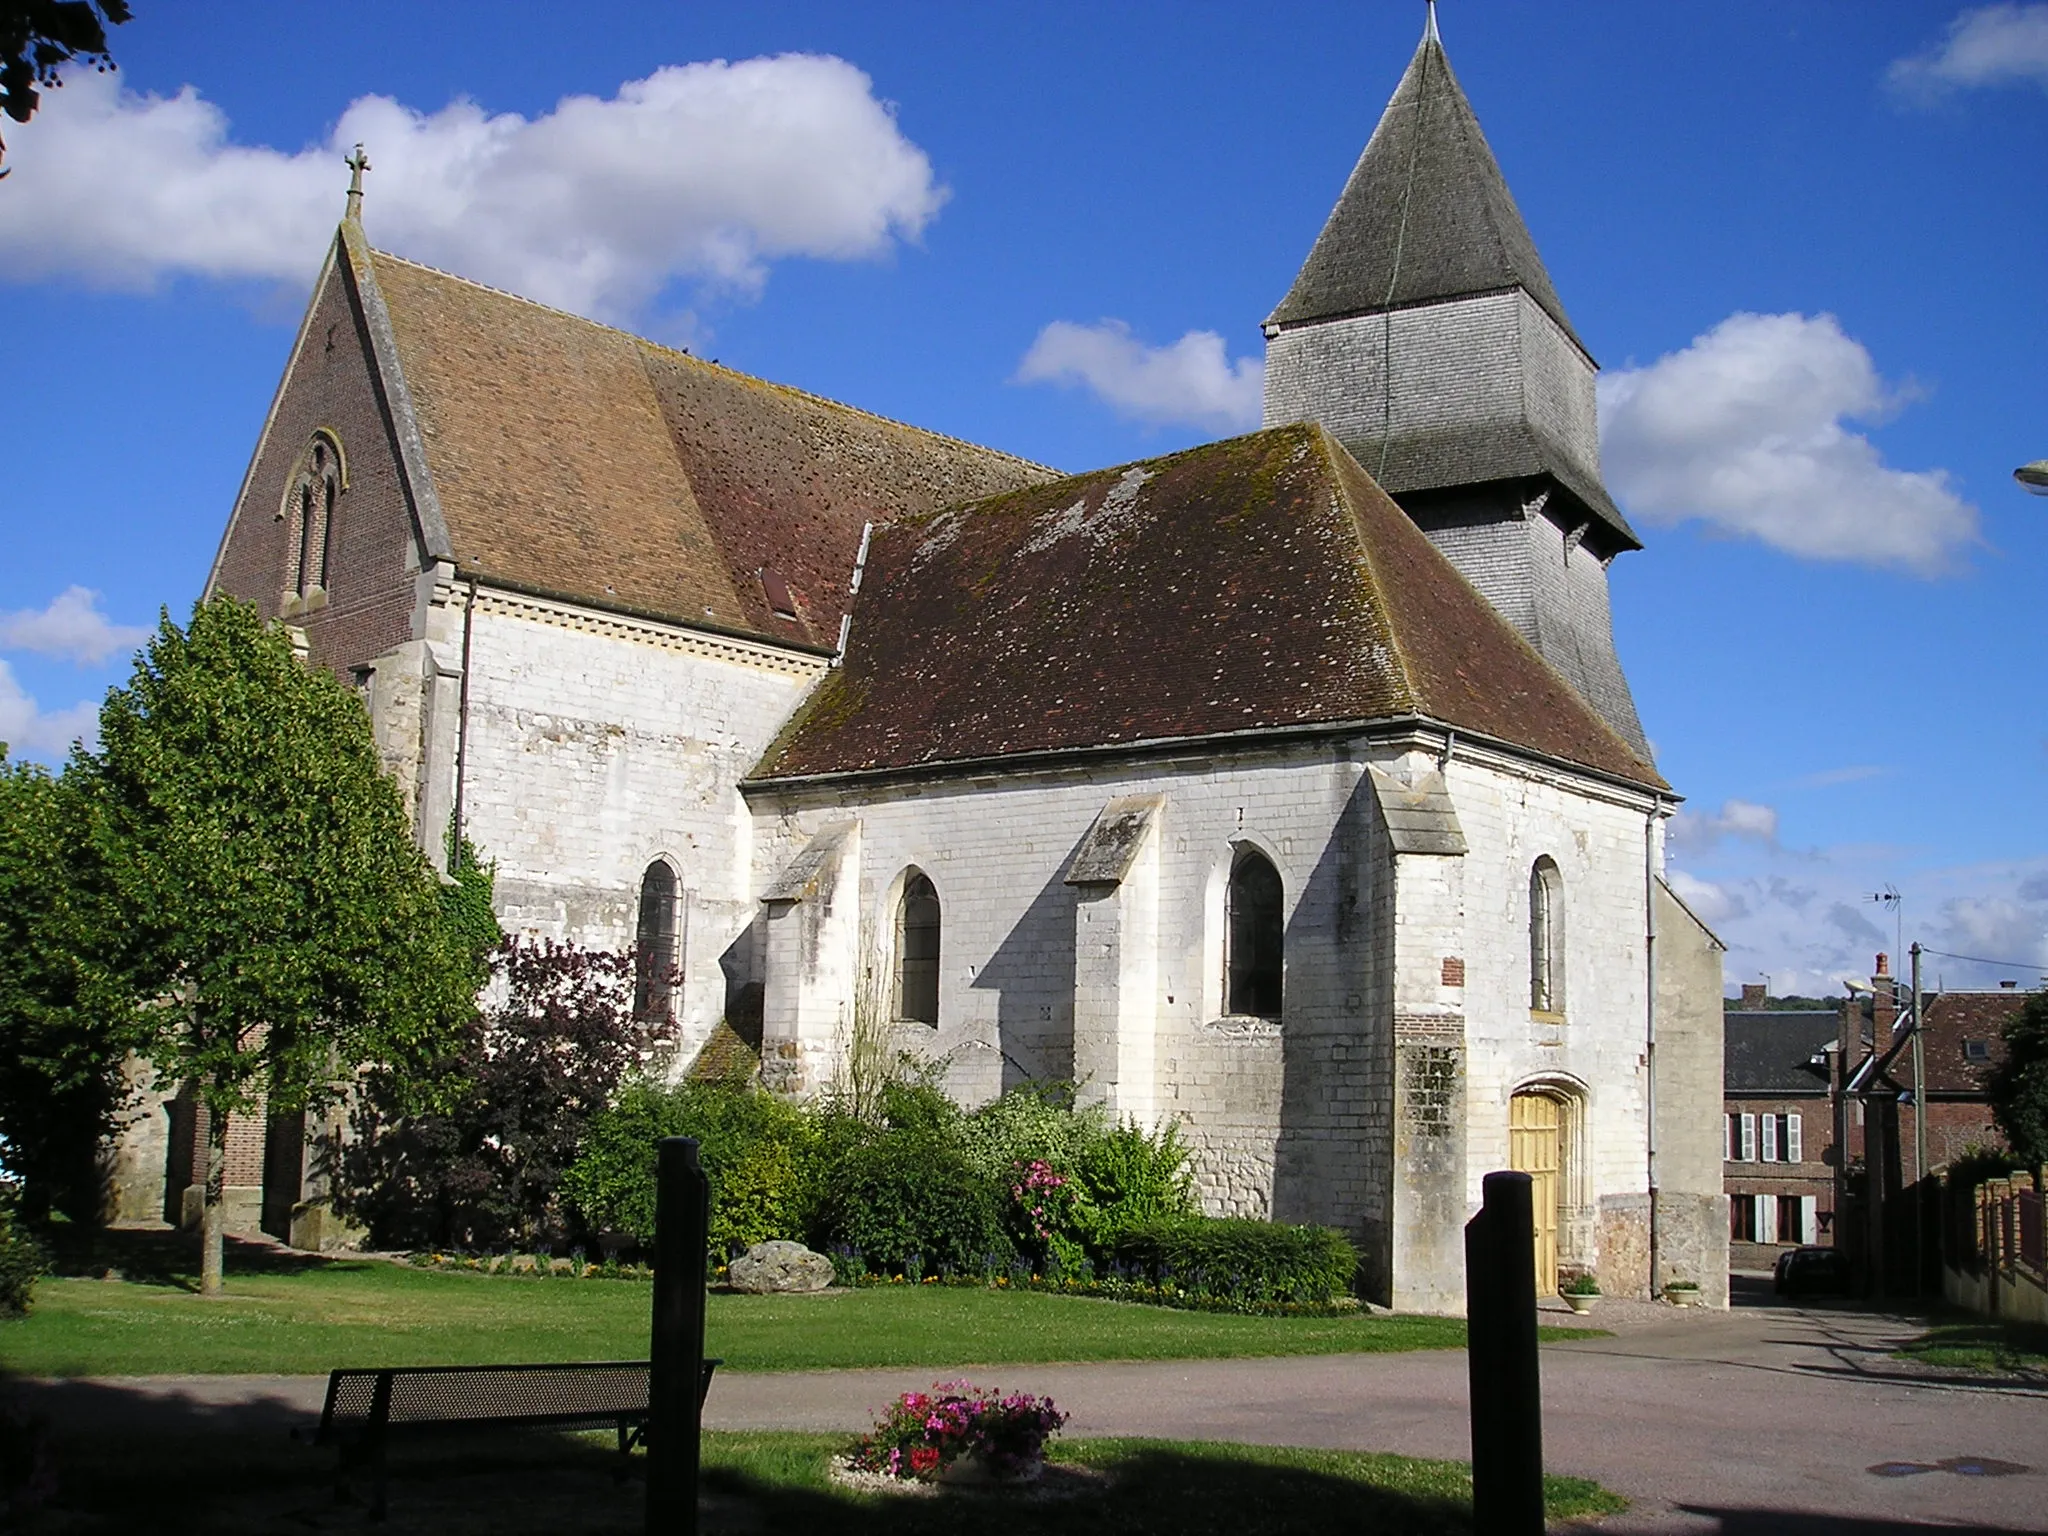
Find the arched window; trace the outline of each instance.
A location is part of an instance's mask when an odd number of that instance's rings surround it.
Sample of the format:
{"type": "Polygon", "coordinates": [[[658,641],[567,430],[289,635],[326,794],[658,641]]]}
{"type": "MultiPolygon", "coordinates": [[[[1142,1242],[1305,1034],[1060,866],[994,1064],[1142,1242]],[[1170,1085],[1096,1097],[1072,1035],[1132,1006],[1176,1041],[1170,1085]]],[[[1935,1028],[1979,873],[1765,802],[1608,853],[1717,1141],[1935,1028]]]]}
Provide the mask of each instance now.
{"type": "Polygon", "coordinates": [[[346,484],[345,468],[338,442],[326,430],[315,433],[290,481],[284,511],[289,549],[286,578],[290,594],[303,599],[318,589],[324,591],[330,583],[333,514],[340,493],[346,484]]]}
{"type": "Polygon", "coordinates": [[[636,988],[634,1018],[645,1023],[667,1022],[672,1019],[677,943],[677,878],[668,862],[657,859],[646,868],[641,882],[636,939],[636,988]]]}
{"type": "Polygon", "coordinates": [[[935,889],[929,878],[917,871],[906,880],[897,913],[895,985],[897,1019],[937,1026],[939,1019],[939,975],[941,944],[941,909],[935,889]]]}
{"type": "Polygon", "coordinates": [[[1530,876],[1530,1008],[1536,1012],[1554,1014],[1564,1013],[1564,920],[1560,871],[1554,861],[1547,856],[1537,859],[1530,876]]]}
{"type": "Polygon", "coordinates": [[[1226,1013],[1275,1019],[1281,1015],[1284,941],[1284,892],[1277,870],[1264,855],[1248,848],[1239,852],[1233,865],[1228,891],[1226,1013]]]}

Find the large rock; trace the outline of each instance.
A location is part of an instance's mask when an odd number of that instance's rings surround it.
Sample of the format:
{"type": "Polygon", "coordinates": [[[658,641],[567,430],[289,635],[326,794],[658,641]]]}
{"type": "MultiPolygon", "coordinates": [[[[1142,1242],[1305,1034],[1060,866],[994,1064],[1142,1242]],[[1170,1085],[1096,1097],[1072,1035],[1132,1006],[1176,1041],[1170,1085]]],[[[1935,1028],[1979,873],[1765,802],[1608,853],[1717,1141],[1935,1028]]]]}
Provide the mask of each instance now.
{"type": "Polygon", "coordinates": [[[835,1277],[831,1259],[792,1241],[776,1240],[755,1245],[730,1265],[728,1280],[732,1288],[741,1292],[762,1294],[815,1292],[828,1288],[835,1277]]]}

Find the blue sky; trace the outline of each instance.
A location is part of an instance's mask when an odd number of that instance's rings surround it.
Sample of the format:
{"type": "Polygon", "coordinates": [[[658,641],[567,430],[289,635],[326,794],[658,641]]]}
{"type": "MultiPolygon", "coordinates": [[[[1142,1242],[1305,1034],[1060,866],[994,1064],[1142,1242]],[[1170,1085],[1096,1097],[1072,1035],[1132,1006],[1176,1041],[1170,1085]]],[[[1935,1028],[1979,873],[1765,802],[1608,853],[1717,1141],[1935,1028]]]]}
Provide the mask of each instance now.
{"type": "MultiPolygon", "coordinates": [[[[0,435],[0,737],[44,761],[59,755],[161,605],[182,616],[201,584],[346,187],[337,146],[369,139],[368,231],[378,244],[635,328],[765,376],[1074,470],[1156,453],[1255,424],[1261,319],[1288,286],[1418,38],[1421,3],[998,7],[702,3],[578,7],[532,4],[139,4],[115,38],[118,76],[77,78],[6,139],[14,174],[0,185],[0,316],[15,366],[0,435]]],[[[2037,978],[2048,957],[2048,695],[2037,659],[2048,505],[2017,490],[2011,468],[2047,454],[2048,6],[1745,0],[1661,5],[1444,0],[1444,39],[1577,328],[1603,365],[1608,478],[1649,545],[1612,568],[1618,643],[1666,776],[1689,798],[1672,854],[1678,883],[1731,944],[1727,979],[1814,991],[1893,947],[1894,918],[1866,898],[1889,883],[1903,893],[1905,938],[2007,964],[1928,963],[1949,984],[2037,978]]]]}

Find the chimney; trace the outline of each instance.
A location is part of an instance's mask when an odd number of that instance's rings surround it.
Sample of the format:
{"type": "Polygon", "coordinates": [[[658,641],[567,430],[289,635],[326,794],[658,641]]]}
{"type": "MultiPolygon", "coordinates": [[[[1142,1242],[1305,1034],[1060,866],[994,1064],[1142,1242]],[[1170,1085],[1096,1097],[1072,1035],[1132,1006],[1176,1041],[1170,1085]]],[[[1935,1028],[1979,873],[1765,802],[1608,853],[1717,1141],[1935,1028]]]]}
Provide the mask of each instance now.
{"type": "Polygon", "coordinates": [[[1741,1003],[1744,1010],[1753,1011],[1765,1009],[1767,1002],[1767,985],[1760,983],[1744,983],[1741,989],[1741,1003]]]}
{"type": "Polygon", "coordinates": [[[1881,1052],[1891,1046],[1898,1009],[1898,1000],[1889,969],[1887,955],[1881,952],[1876,955],[1873,976],[1873,1041],[1875,1050],[1881,1052]]]}

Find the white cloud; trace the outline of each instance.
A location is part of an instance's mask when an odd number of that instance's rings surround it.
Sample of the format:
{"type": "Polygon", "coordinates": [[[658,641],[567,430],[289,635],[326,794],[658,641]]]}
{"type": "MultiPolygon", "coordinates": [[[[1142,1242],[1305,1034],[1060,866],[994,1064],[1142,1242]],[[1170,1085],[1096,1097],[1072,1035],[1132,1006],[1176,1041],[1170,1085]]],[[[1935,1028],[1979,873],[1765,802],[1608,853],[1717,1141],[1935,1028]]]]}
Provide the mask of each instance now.
{"type": "Polygon", "coordinates": [[[1171,345],[1152,347],[1134,337],[1124,321],[1105,320],[1091,327],[1058,320],[1045,326],[1019,365],[1016,381],[1079,385],[1092,391],[1121,414],[1152,425],[1177,425],[1228,431],[1255,429],[1261,418],[1264,364],[1257,358],[1228,359],[1223,337],[1211,331],[1189,331],[1171,345]]]}
{"type": "Polygon", "coordinates": [[[1644,368],[1618,371],[1600,379],[1602,454],[1608,480],[1628,509],[1652,523],[1675,524],[1695,517],[1726,533],[1754,538],[1802,558],[1846,561],[1929,576],[1954,568],[1961,552],[1978,541],[1976,509],[1957,495],[1947,472],[1893,470],[1868,438],[1843,423],[1882,418],[1902,402],[1881,378],[1868,352],[1829,315],[1736,313],[1684,348],[1644,368]]]}
{"type": "Polygon", "coordinates": [[[2048,4],[2001,3],[1971,8],[1956,16],[1943,43],[1917,56],[1896,61],[1887,73],[1892,85],[1907,94],[1927,99],[1951,89],[2022,82],[2048,87],[2048,4]]]}
{"type": "Polygon", "coordinates": [[[1709,928],[1717,928],[1744,915],[1747,909],[1740,895],[1727,887],[1694,877],[1681,869],[1674,868],[1667,871],[1667,881],[1685,903],[1709,928]]]}
{"type": "Polygon", "coordinates": [[[1695,850],[1707,850],[1725,838],[1745,839],[1766,845],[1776,844],[1778,832],[1778,814],[1774,807],[1732,798],[1726,800],[1718,813],[1710,814],[1682,811],[1673,816],[1669,830],[1669,839],[1673,847],[1695,850]]]}
{"type": "Polygon", "coordinates": [[[920,235],[946,198],[925,153],[905,137],[866,74],[837,57],[793,55],[666,67],[604,99],[575,95],[533,119],[459,100],[428,114],[376,95],[349,103],[326,142],[294,152],[230,143],[226,115],[190,87],[169,98],[125,92],[113,75],[76,74],[47,96],[34,122],[9,132],[6,219],[0,222],[0,275],[23,280],[57,275],[102,285],[144,289],[170,275],[304,282],[342,211],[347,146],[369,146],[365,226],[378,246],[577,312],[622,320],[642,309],[676,277],[753,291],[776,257],[871,258],[920,235]]]}
{"type": "Polygon", "coordinates": [[[97,606],[98,593],[73,584],[42,609],[0,613],[0,651],[26,651],[84,664],[100,664],[119,652],[135,648],[148,638],[149,631],[142,627],[113,624],[97,606]]]}
{"type": "Polygon", "coordinates": [[[82,738],[91,746],[97,743],[98,705],[86,700],[65,709],[46,712],[21,688],[8,664],[0,659],[0,743],[4,743],[12,756],[59,758],[67,754],[73,741],[82,738]]]}

